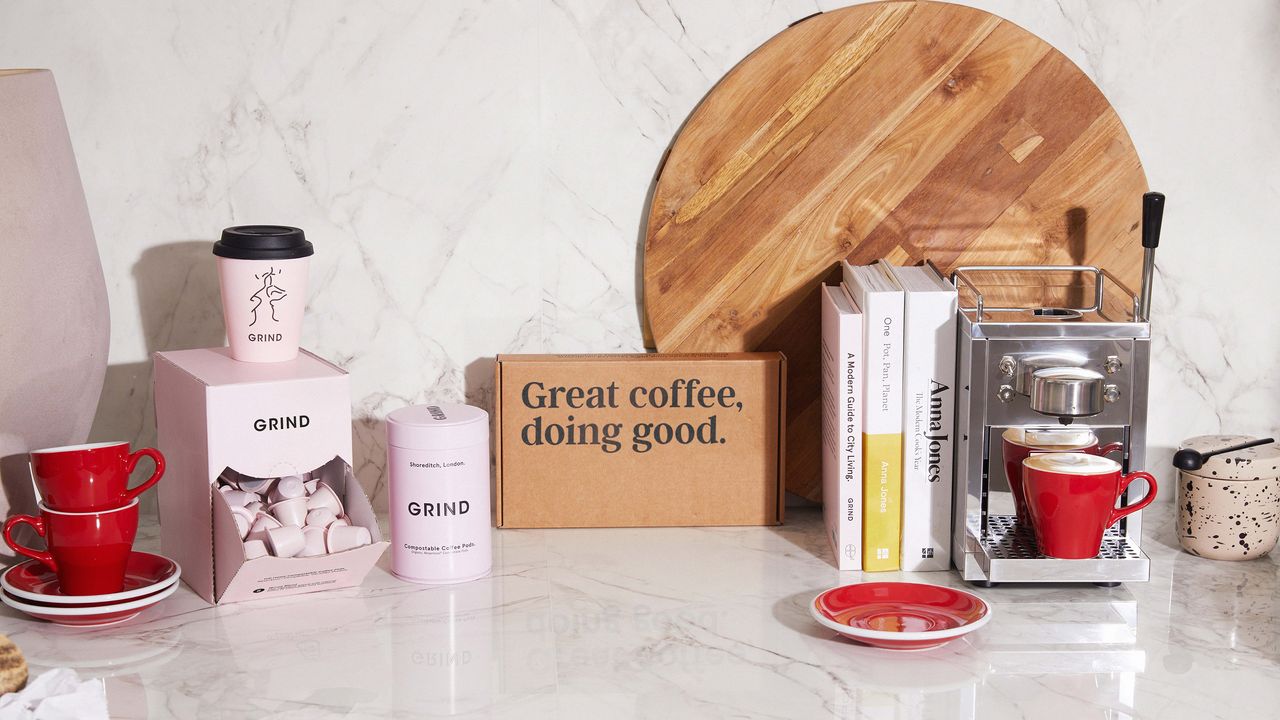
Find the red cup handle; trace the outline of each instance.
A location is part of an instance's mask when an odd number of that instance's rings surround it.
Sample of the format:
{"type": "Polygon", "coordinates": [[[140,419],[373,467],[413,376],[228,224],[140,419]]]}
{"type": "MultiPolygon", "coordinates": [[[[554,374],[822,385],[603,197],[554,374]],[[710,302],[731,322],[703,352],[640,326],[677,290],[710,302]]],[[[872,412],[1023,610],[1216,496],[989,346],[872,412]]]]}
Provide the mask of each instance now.
{"type": "Polygon", "coordinates": [[[130,502],[155,484],[163,477],[166,467],[164,457],[158,450],[150,448],[143,448],[131,454],[126,467],[126,473],[132,473],[142,457],[148,457],[152,459],[155,465],[154,473],[145,482],[134,488],[128,490],[125,495],[126,503],[130,502]]]}
{"type": "Polygon", "coordinates": [[[1151,474],[1141,471],[1135,471],[1121,478],[1120,494],[1122,495],[1133,481],[1140,478],[1146,480],[1149,485],[1146,495],[1136,503],[1119,508],[1113,508],[1107,526],[1111,526],[1122,518],[1146,507],[1155,499],[1157,491],[1157,484],[1155,479],[1151,474]]]}
{"type": "Polygon", "coordinates": [[[7,545],[16,552],[40,562],[56,573],[58,571],[56,562],[50,552],[37,550],[20,545],[12,537],[13,530],[20,524],[30,525],[40,537],[45,537],[46,528],[43,518],[27,515],[16,515],[11,517],[5,522],[3,530],[3,537],[7,545]]]}
{"type": "Polygon", "coordinates": [[[1115,452],[1122,451],[1124,448],[1124,444],[1118,441],[1117,442],[1113,442],[1101,447],[1098,451],[1098,455],[1105,456],[1115,452]]]}

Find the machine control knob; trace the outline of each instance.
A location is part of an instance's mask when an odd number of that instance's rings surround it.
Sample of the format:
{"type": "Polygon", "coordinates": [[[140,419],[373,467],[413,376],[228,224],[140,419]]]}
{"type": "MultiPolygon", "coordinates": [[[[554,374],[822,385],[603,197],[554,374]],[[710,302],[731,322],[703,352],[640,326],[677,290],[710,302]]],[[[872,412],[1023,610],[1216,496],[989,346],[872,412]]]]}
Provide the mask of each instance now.
{"type": "Polygon", "coordinates": [[[1114,384],[1106,384],[1103,388],[1103,400],[1108,403],[1113,403],[1119,400],[1121,395],[1119,388],[1114,384]]]}
{"type": "Polygon", "coordinates": [[[1012,401],[1017,395],[1017,394],[1013,387],[1009,385],[1002,385],[996,393],[998,398],[1003,402],[1007,403],[1012,401]]]}
{"type": "Polygon", "coordinates": [[[1006,377],[1013,377],[1016,371],[1017,363],[1013,357],[1009,356],[1003,356],[998,363],[998,368],[1001,374],[1006,377]]]}
{"type": "Polygon", "coordinates": [[[1116,374],[1123,366],[1123,364],[1117,355],[1109,355],[1104,362],[1104,369],[1107,374],[1116,374]]]}

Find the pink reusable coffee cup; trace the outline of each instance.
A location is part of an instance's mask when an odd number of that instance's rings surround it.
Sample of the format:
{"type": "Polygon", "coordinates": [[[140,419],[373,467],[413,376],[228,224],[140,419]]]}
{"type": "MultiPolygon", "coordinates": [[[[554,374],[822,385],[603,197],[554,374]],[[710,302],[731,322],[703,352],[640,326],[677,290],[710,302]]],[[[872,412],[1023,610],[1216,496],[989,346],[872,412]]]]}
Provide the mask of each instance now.
{"type": "Polygon", "coordinates": [[[269,225],[249,225],[226,228],[212,250],[217,258],[226,330],[233,360],[249,362],[279,362],[293,360],[298,353],[303,315],[306,303],[310,257],[315,250],[299,228],[269,225]]]}

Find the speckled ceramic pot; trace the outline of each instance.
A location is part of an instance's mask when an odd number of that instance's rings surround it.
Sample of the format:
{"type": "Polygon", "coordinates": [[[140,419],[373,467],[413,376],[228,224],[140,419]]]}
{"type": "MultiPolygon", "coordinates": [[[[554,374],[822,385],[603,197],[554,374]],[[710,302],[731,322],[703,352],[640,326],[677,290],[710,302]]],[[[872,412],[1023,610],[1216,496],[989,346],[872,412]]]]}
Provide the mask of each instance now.
{"type": "MultiPolygon", "coordinates": [[[[1262,557],[1274,548],[1280,535],[1280,444],[1271,444],[1208,458],[1202,468],[1194,472],[1180,471],[1177,490],[1178,522],[1177,530],[1180,544],[1188,553],[1213,559],[1238,561],[1262,557]]],[[[1184,442],[1179,449],[1189,448],[1203,452],[1256,439],[1249,436],[1220,436],[1196,436],[1184,442]]]]}

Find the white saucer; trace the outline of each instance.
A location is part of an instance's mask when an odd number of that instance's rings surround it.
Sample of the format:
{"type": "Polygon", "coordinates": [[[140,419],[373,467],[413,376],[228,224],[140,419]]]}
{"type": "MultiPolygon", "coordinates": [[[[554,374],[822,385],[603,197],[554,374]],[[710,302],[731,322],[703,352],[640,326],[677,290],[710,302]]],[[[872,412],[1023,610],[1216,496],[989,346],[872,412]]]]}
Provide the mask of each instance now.
{"type": "Polygon", "coordinates": [[[155,605],[175,592],[179,585],[175,582],[157,593],[138,599],[126,602],[102,605],[74,607],[66,606],[41,605],[25,603],[5,592],[0,592],[0,600],[6,605],[34,617],[63,625],[89,627],[115,624],[132,618],[148,607],[155,605]]]}

